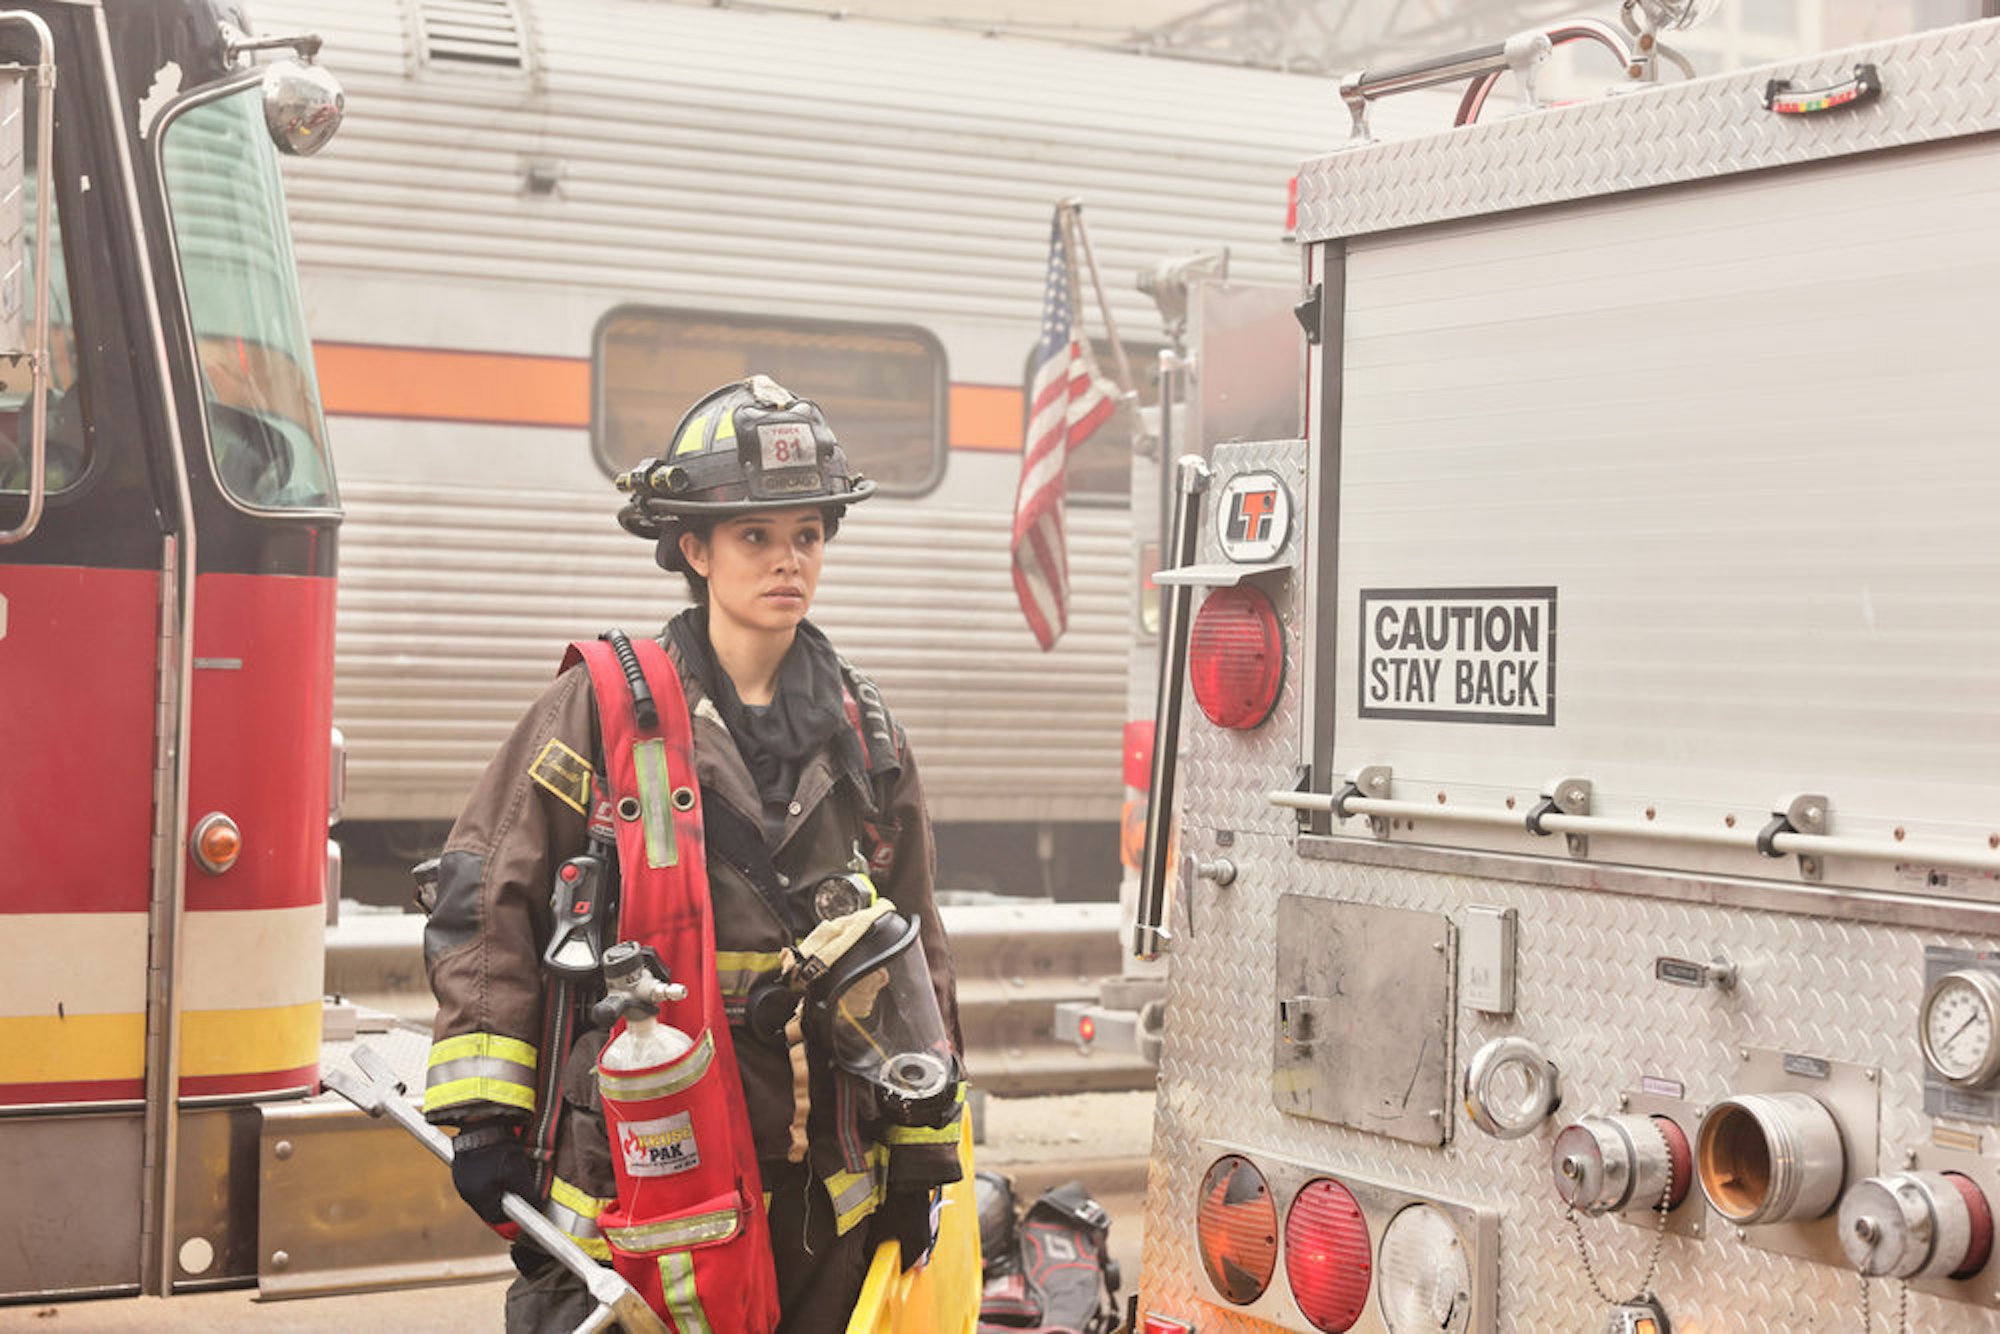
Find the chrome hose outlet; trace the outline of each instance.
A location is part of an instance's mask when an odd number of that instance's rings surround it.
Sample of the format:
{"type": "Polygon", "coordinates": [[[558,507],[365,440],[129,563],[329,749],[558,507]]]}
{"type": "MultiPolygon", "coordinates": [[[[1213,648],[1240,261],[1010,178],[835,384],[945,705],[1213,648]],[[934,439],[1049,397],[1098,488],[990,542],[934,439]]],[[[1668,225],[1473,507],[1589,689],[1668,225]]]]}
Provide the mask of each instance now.
{"type": "Polygon", "coordinates": [[[1862,1179],[1842,1197],[1839,1210],[1839,1236],[1848,1261],[1867,1277],[1907,1279],[1966,1278],[1982,1269],[1990,1256],[1994,1227],[1990,1205],[1978,1187],[1962,1174],[1907,1171],[1862,1179]]]}
{"type": "Polygon", "coordinates": [[[1711,1109],[1700,1127],[1696,1153],[1697,1174],[1704,1195],[1718,1215],[1741,1226],[1820,1218],[1832,1208],[1844,1182],[1846,1155],[1838,1124],[1824,1105],[1806,1093],[1784,1092],[1769,1094],[1743,1094],[1724,1099],[1711,1109]]]}
{"type": "Polygon", "coordinates": [[[1596,1215],[1633,1208],[1657,1208],[1664,1197],[1669,1210],[1680,1205],[1692,1184],[1692,1155],[1686,1135],[1674,1121],[1661,1115],[1584,1116],[1564,1127],[1557,1135],[1552,1150],[1552,1169],[1557,1193],[1565,1204],[1583,1214],[1596,1215]]]}

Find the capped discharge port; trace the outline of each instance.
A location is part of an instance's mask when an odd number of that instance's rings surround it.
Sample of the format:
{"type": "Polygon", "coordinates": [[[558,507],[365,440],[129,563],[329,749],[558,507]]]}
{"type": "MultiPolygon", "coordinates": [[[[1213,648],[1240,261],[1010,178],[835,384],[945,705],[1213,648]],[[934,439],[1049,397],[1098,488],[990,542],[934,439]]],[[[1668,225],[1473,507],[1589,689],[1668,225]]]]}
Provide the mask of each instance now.
{"type": "Polygon", "coordinates": [[[1846,1155],[1838,1124],[1822,1102],[1805,1093],[1785,1092],[1766,1094],[1742,1094],[1723,1099],[1711,1109],[1700,1127],[1696,1153],[1697,1176],[1704,1195],[1718,1215],[1741,1225],[1803,1221],[1821,1217],[1833,1207],[1844,1182],[1846,1155]]]}

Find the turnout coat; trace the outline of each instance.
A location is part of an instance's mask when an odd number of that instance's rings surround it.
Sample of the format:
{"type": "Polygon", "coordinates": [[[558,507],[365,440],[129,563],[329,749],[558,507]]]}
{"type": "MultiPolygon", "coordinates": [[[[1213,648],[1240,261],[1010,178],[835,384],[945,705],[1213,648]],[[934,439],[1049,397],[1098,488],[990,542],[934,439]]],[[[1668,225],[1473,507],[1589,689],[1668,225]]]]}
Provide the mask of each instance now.
{"type": "MultiPolygon", "coordinates": [[[[448,838],[440,863],[436,906],[425,931],[425,963],[438,1003],[424,1109],[434,1123],[461,1124],[501,1115],[530,1129],[548,1214],[596,1255],[608,1255],[594,1221],[616,1190],[593,1072],[605,1032],[585,1029],[564,1054],[545,1014],[549,977],[540,960],[552,929],[551,890],[556,867],[586,850],[590,789],[583,777],[599,765],[596,710],[588,672],[580,663],[563,671],[527,712],[482,777],[448,838]]],[[[865,861],[878,890],[905,913],[915,913],[947,1030],[961,1053],[951,957],[935,903],[933,843],[918,772],[904,736],[870,683],[842,665],[849,723],[805,762],[776,841],[764,836],[758,789],[713,699],[670,641],[663,641],[680,674],[691,716],[704,819],[719,976],[757,1152],[768,1182],[787,1156],[799,1094],[787,1050],[748,1031],[744,1008],[754,988],[773,979],[795,934],[769,902],[770,890],[803,890],[821,877],[865,861]],[[725,820],[757,833],[746,857],[744,839],[718,839],[725,820]]],[[[957,1176],[958,1120],[938,1128],[875,1125],[822,1060],[809,1062],[808,1165],[828,1193],[838,1233],[845,1234],[877,1209],[893,1185],[920,1189],[957,1176]]]]}

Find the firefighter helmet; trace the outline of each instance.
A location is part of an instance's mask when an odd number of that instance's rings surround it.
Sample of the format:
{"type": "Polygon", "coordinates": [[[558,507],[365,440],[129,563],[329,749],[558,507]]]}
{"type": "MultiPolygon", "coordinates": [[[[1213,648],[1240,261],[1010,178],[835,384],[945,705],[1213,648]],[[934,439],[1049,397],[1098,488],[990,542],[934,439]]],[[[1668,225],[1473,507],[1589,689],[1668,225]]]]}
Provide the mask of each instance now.
{"type": "Polygon", "coordinates": [[[757,511],[811,507],[840,507],[868,498],[876,484],[850,470],[845,454],[817,404],[797,397],[767,376],[757,375],[713,390],[688,409],[663,456],[648,458],[617,478],[618,489],[631,497],[619,513],[620,524],[633,534],[651,539],[671,538],[676,519],[717,518],[757,511]]]}

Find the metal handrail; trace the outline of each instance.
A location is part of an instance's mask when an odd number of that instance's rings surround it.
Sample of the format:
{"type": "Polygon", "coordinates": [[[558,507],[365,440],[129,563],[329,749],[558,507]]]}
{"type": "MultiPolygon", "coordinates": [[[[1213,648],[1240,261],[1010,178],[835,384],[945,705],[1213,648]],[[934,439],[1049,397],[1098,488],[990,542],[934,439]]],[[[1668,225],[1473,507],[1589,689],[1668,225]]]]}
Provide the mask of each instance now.
{"type": "Polygon", "coordinates": [[[1486,807],[1437,805],[1343,793],[1273,791],[1266,795],[1272,805],[1288,809],[1332,813],[1343,819],[1356,815],[1386,818],[1408,818],[1518,828],[1525,832],[1629,838],[1716,847],[1807,857],[1845,857],[1880,862],[1911,862],[2000,873],[2000,850],[1966,848],[1945,844],[1847,837],[1782,830],[1775,832],[1729,828],[1719,829],[1541,810],[1529,813],[1486,807]]]}
{"type": "Polygon", "coordinates": [[[1340,95],[1352,114],[1354,140],[1367,140],[1367,104],[1381,98],[1467,79],[1475,80],[1461,105],[1461,117],[1467,104],[1483,102],[1485,94],[1500,75],[1511,70],[1532,89],[1532,71],[1548,58],[1556,43],[1582,39],[1593,40],[1610,48],[1628,72],[1644,67],[1618,30],[1597,19],[1581,18],[1515,34],[1503,41],[1378,72],[1359,71],[1341,80],[1340,95]]]}

